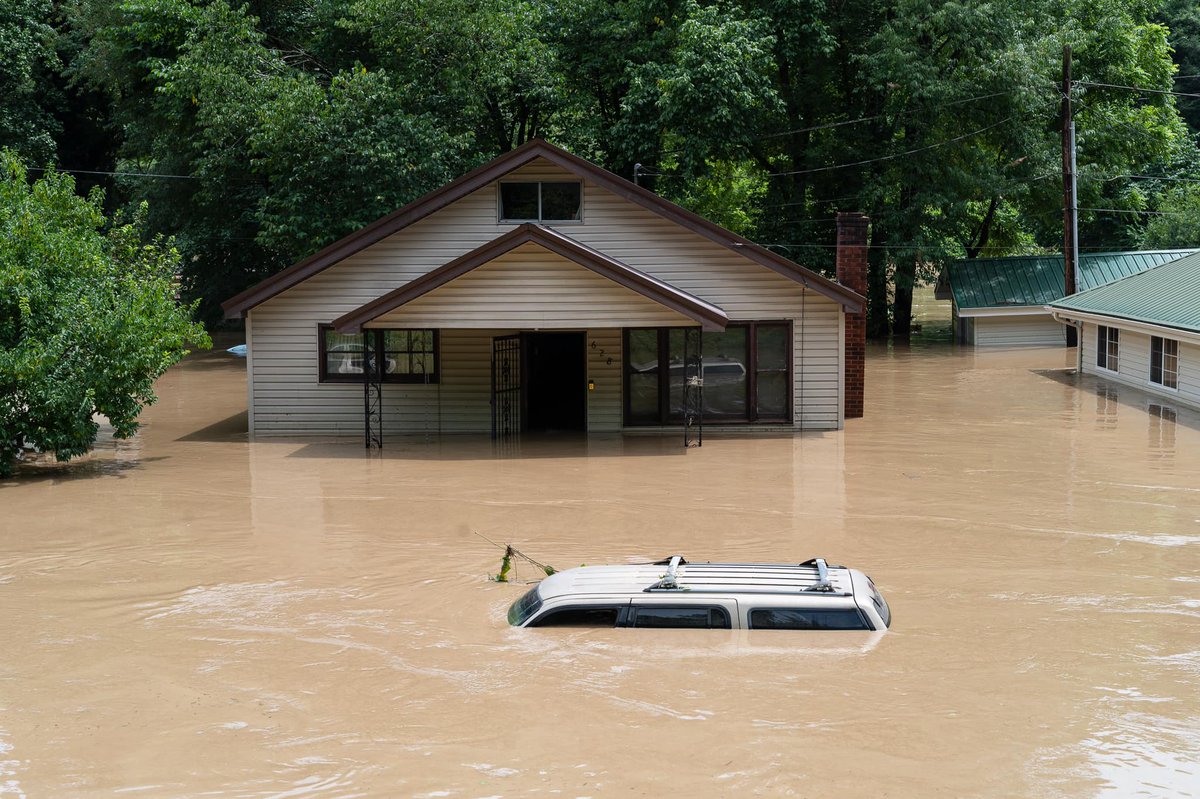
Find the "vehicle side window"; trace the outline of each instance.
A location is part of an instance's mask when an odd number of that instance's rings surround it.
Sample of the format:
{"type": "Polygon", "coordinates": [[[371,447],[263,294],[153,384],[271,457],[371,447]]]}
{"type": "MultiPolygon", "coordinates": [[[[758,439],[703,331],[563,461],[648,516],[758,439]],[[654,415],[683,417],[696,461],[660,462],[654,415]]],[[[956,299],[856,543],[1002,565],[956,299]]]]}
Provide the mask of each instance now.
{"type": "Polygon", "coordinates": [[[639,606],[634,609],[634,616],[631,626],[642,628],[674,628],[727,629],[731,627],[729,615],[724,608],[707,606],[683,606],[669,607],[639,606]]]}
{"type": "Polygon", "coordinates": [[[750,611],[750,628],[755,629],[814,630],[868,630],[872,629],[857,609],[766,608],[750,611]]]}
{"type": "Polygon", "coordinates": [[[553,626],[592,627],[615,627],[617,623],[620,607],[591,606],[566,608],[549,612],[544,616],[534,621],[530,626],[536,627],[553,626]]]}

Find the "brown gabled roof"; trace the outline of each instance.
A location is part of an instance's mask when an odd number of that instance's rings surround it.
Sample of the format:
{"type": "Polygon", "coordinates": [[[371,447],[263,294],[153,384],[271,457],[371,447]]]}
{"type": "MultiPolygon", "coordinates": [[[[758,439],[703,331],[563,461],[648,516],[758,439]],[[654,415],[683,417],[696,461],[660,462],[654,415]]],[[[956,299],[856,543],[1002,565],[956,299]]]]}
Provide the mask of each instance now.
{"type": "Polygon", "coordinates": [[[622,178],[540,139],[534,139],[345,237],[316,253],[233,297],[222,304],[227,319],[241,317],[245,312],[327,268],[538,158],[542,158],[606,189],[613,193],[838,302],[849,312],[861,312],[865,301],[859,294],[721,227],[622,178]]]}
{"type": "Polygon", "coordinates": [[[359,332],[363,325],[527,243],[532,243],[569,260],[687,317],[699,322],[704,330],[723,331],[730,320],[722,309],[582,244],[552,229],[532,223],[524,223],[491,241],[336,319],[332,324],[338,332],[349,333],[359,332]]]}

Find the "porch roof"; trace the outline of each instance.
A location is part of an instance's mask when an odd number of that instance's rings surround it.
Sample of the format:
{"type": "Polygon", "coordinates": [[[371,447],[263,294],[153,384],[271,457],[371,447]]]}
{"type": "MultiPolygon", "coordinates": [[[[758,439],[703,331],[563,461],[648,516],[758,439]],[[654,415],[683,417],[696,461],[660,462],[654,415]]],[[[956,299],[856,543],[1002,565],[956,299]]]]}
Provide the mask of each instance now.
{"type": "Polygon", "coordinates": [[[533,244],[566,259],[696,322],[706,331],[723,331],[730,320],[723,309],[589,247],[553,229],[533,223],[525,223],[481,246],[334,320],[333,325],[338,332],[353,333],[361,331],[364,325],[526,244],[533,244]]]}

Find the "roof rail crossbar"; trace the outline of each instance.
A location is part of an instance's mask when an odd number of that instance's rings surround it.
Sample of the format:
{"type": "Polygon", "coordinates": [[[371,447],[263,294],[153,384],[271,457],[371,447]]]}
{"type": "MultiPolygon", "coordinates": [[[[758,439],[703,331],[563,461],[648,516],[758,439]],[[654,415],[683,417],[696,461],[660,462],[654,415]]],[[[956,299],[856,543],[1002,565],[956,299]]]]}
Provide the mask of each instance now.
{"type": "Polygon", "coordinates": [[[801,564],[802,566],[811,565],[816,567],[818,574],[817,582],[803,590],[807,592],[820,592],[827,593],[835,590],[829,578],[828,567],[826,561],[822,558],[814,558],[801,564]]]}
{"type": "Polygon", "coordinates": [[[667,565],[666,573],[661,577],[659,581],[648,587],[646,590],[666,589],[678,589],[677,574],[678,566],[687,564],[681,555],[674,555],[666,560],[657,562],[653,565],[667,565]]]}

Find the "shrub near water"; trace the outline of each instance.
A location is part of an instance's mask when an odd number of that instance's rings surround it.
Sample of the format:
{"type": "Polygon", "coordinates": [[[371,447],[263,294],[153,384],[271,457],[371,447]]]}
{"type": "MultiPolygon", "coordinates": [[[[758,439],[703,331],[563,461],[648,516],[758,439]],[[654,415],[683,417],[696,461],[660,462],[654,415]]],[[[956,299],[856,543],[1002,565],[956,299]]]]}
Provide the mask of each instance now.
{"type": "Polygon", "coordinates": [[[107,224],[101,208],[102,194],[95,190],[86,200],[76,196],[71,176],[52,172],[30,184],[23,166],[11,151],[0,154],[0,475],[8,475],[23,444],[54,452],[61,462],[88,452],[94,444],[99,427],[93,416],[105,415],[120,438],[136,433],[141,408],[155,401],[152,382],[188,352],[188,345],[211,346],[205,330],[191,319],[195,308],[178,305],[175,286],[180,257],[168,241],[143,242],[137,222],[107,224]]]}

